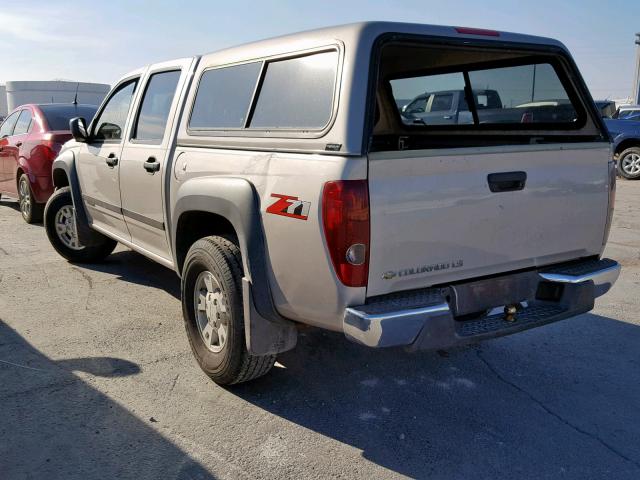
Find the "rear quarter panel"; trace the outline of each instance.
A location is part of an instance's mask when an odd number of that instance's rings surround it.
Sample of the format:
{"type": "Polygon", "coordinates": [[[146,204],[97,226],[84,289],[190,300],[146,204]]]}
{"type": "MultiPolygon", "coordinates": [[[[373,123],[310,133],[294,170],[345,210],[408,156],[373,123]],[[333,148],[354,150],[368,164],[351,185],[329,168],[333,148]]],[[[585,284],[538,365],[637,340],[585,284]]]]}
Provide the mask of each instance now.
{"type": "Polygon", "coordinates": [[[207,176],[244,178],[253,184],[259,196],[261,218],[265,235],[268,275],[274,303],[280,314],[291,319],[333,330],[341,330],[344,308],[348,305],[363,303],[365,298],[365,288],[352,288],[343,286],[336,277],[325,245],[321,214],[321,200],[324,183],[331,180],[366,178],[367,160],[362,157],[347,157],[326,155],[244,151],[179,147],[176,152],[171,189],[171,198],[175,198],[177,191],[183,183],[193,178],[207,176]],[[303,219],[266,212],[268,208],[282,198],[274,195],[287,195],[309,203],[307,219],[303,219]]]}

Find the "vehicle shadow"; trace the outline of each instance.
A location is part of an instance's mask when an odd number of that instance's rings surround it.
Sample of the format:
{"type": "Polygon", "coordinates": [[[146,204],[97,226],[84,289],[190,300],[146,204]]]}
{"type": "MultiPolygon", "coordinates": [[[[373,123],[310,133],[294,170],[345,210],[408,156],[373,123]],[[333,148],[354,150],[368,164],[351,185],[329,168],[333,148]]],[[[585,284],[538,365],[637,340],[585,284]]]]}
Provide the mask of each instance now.
{"type": "Polygon", "coordinates": [[[260,380],[228,389],[242,399],[298,425],[357,448],[366,459],[390,470],[415,478],[575,478],[609,478],[612,471],[617,478],[640,478],[640,327],[600,316],[590,314],[524,333],[449,352],[409,354],[401,350],[372,350],[349,343],[342,335],[312,330],[300,337],[298,349],[281,355],[273,372],[260,380]]]}
{"type": "Polygon", "coordinates": [[[174,271],[159,264],[132,250],[121,250],[109,255],[102,263],[88,264],[83,264],[82,267],[92,270],[111,274],[120,280],[131,283],[161,289],[168,293],[178,300],[180,299],[180,280],[174,271]]]}
{"type": "Polygon", "coordinates": [[[72,371],[82,371],[95,375],[113,377],[134,375],[140,372],[139,366],[126,360],[114,358],[87,358],[52,361],[34,348],[0,319],[0,439],[0,477],[9,479],[28,478],[75,479],[131,478],[144,479],[213,479],[203,466],[171,442],[105,395],[90,386],[72,371]]]}
{"type": "MultiPolygon", "coordinates": [[[[10,209],[15,210],[18,215],[21,215],[20,205],[17,199],[7,197],[4,194],[0,200],[0,207],[5,207],[10,209]]],[[[37,226],[43,227],[44,225],[42,221],[31,224],[37,226]]]]}

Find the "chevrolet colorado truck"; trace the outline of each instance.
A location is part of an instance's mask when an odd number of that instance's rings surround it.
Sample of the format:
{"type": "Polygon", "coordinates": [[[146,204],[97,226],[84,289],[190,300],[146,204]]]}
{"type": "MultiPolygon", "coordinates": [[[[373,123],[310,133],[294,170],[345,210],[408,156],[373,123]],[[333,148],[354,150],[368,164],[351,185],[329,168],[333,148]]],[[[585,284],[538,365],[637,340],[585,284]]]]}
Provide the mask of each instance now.
{"type": "Polygon", "coordinates": [[[199,56],[150,65],[125,75],[113,88],[89,125],[80,117],[69,122],[74,139],[66,144],[52,166],[56,191],[45,207],[45,229],[53,247],[70,262],[96,262],[108,256],[118,242],[176,271],[181,280],[183,318],[191,348],[202,369],[219,385],[247,381],[269,372],[277,354],[295,347],[298,327],[305,324],[344,333],[351,340],[370,347],[404,347],[411,350],[445,348],[517,332],[588,312],[617,279],[620,268],[616,262],[602,257],[613,213],[615,173],[609,136],[571,56],[562,44],[551,39],[471,28],[372,22],[323,29],[267,40],[199,56]],[[463,90],[471,118],[465,124],[405,124],[396,105],[423,93],[450,90],[463,90]],[[483,111],[473,91],[496,91],[504,108],[527,104],[543,105],[551,114],[506,122],[483,121],[483,111]]]}

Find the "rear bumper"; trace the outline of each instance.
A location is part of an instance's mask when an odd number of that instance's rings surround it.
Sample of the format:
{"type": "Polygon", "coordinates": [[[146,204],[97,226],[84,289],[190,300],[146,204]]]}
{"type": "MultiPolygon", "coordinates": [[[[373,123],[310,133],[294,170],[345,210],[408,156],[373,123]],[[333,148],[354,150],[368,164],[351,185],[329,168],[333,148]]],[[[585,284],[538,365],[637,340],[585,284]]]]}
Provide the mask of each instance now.
{"type": "Polygon", "coordinates": [[[595,299],[608,291],[618,278],[621,267],[616,261],[606,259],[561,265],[535,271],[502,276],[482,281],[442,288],[437,288],[387,295],[373,299],[366,305],[346,309],[343,321],[344,333],[350,340],[372,347],[408,346],[412,349],[438,349],[478,342],[484,339],[507,335],[585,313],[593,308],[595,299]],[[506,304],[519,304],[519,309],[514,320],[508,321],[503,312],[489,307],[502,306],[506,304]],[[466,312],[483,310],[484,314],[462,317],[466,312]],[[541,291],[556,292],[552,299],[541,291]],[[487,296],[492,296],[491,303],[486,303],[487,296]]]}

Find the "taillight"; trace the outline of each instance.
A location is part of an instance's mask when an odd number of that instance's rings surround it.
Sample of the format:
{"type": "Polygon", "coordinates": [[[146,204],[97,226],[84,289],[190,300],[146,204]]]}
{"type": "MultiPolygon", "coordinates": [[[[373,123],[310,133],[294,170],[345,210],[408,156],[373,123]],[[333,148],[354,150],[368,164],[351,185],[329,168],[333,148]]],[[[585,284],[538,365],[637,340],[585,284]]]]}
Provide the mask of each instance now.
{"type": "Polygon", "coordinates": [[[56,158],[61,148],[62,144],[68,140],[69,135],[66,134],[62,135],[58,135],[50,133],[45,133],[42,137],[42,143],[45,148],[45,153],[47,157],[52,160],[56,158]]]}
{"type": "Polygon", "coordinates": [[[521,123],[533,123],[533,113],[531,112],[524,112],[521,118],[521,123]]]}
{"type": "Polygon", "coordinates": [[[352,287],[362,287],[367,285],[369,258],[370,224],[368,184],[367,180],[328,181],[324,186],[322,202],[322,211],[324,232],[333,265],[337,276],[344,285],[352,287]]]}

